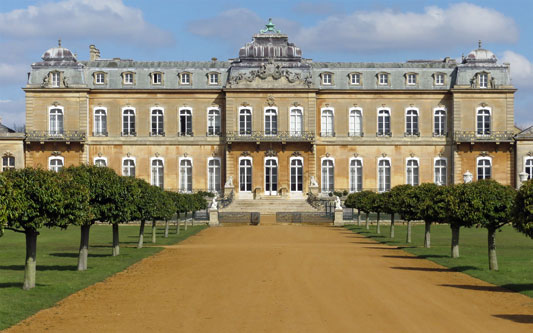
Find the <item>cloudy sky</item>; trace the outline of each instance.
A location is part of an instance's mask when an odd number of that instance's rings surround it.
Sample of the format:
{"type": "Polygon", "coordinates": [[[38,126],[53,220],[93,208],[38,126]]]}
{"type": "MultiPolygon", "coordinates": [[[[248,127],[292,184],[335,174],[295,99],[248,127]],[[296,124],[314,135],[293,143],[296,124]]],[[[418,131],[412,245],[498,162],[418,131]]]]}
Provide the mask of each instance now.
{"type": "Polygon", "coordinates": [[[88,60],[90,44],[95,44],[105,58],[118,57],[139,60],[208,60],[213,57],[223,60],[236,57],[240,47],[272,17],[278,28],[289,35],[290,40],[302,48],[304,57],[320,61],[405,61],[411,59],[441,59],[447,56],[457,59],[477,47],[477,41],[482,39],[484,47],[495,52],[501,62],[510,62],[514,85],[518,88],[515,105],[516,123],[523,126],[533,124],[533,85],[533,21],[529,18],[533,9],[533,1],[513,0],[454,1],[390,0],[289,1],[285,0],[254,1],[228,0],[224,1],[138,0],[0,0],[0,116],[4,124],[24,124],[24,86],[31,63],[38,61],[45,50],[56,45],[60,37],[64,46],[75,52],[80,60],[88,60]]]}

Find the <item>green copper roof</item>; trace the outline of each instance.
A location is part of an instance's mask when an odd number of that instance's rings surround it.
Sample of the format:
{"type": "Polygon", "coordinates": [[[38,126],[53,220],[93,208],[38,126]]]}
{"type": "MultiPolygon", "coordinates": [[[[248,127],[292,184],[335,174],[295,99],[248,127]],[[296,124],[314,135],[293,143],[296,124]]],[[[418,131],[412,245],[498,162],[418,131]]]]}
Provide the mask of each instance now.
{"type": "Polygon", "coordinates": [[[280,33],[282,32],[278,29],[276,29],[274,24],[273,23],[271,18],[269,18],[269,21],[267,25],[266,23],[266,29],[264,29],[260,30],[260,33],[280,33]]]}

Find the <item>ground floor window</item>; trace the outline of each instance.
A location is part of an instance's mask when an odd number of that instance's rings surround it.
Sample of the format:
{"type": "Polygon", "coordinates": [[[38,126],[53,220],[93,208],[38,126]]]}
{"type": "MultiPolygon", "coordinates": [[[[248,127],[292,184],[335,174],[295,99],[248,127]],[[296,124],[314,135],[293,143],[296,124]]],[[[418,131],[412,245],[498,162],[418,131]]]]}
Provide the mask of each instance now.
{"type": "Polygon", "coordinates": [[[239,163],[239,188],[240,192],[251,192],[252,186],[252,163],[251,159],[241,159],[239,163]]]}
{"type": "Polygon", "coordinates": [[[334,191],[334,163],[332,159],[325,159],[322,161],[321,184],[321,188],[322,192],[330,192],[334,191]]]}

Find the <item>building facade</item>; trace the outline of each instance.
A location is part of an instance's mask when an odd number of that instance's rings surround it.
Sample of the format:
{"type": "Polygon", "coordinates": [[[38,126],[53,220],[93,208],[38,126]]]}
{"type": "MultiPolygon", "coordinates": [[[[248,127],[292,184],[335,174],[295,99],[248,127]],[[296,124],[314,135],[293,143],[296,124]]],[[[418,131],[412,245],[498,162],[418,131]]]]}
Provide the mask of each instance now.
{"type": "Polygon", "coordinates": [[[515,156],[514,95],[516,90],[511,83],[509,64],[500,64],[493,53],[480,47],[458,62],[452,59],[407,61],[402,63],[315,62],[302,57],[302,51],[270,23],[239,50],[238,58],[222,61],[143,62],[116,58],[102,60],[99,50],[91,45],[89,61],[78,61],[72,52],[60,45],[45,52],[41,62],[33,63],[26,88],[26,132],[25,165],[54,169],[84,163],[110,166],[119,174],[138,177],[169,190],[189,192],[199,190],[224,191],[224,184],[233,185],[237,199],[270,196],[304,197],[313,186],[318,184],[319,192],[372,190],[385,191],[398,184],[419,184],[425,182],[448,184],[462,182],[462,175],[468,170],[478,179],[491,178],[508,185],[516,185],[518,170],[515,156]]]}

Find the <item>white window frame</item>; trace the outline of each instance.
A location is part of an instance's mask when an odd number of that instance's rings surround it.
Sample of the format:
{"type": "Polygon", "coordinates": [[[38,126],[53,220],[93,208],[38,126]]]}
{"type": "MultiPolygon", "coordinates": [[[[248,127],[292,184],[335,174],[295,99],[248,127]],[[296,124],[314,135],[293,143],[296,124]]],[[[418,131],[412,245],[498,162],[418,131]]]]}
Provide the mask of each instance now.
{"type": "Polygon", "coordinates": [[[408,184],[413,186],[417,186],[421,183],[420,180],[420,159],[417,157],[407,157],[405,161],[405,184],[408,184]],[[418,180],[417,184],[414,184],[414,175],[412,176],[413,180],[411,183],[409,179],[408,170],[409,166],[408,165],[410,161],[416,161],[417,176],[418,180]]]}
{"type": "Polygon", "coordinates": [[[444,107],[435,107],[433,110],[433,135],[436,136],[445,136],[447,131],[447,109],[444,107]],[[437,111],[442,111],[444,112],[444,116],[443,129],[442,133],[440,134],[436,132],[435,122],[436,116],[437,111]]]}
{"type": "Polygon", "coordinates": [[[417,74],[415,73],[407,73],[407,85],[412,86],[416,86],[418,82],[417,78],[417,74]]]}
{"type": "Polygon", "coordinates": [[[165,111],[164,107],[156,106],[150,108],[150,116],[149,114],[150,120],[150,135],[153,136],[164,136],[165,134],[165,111]],[[159,132],[159,131],[155,133],[152,132],[153,126],[153,112],[156,110],[162,110],[163,124],[162,132],[159,132]]]}
{"type": "Polygon", "coordinates": [[[51,161],[57,159],[62,161],[62,165],[61,169],[64,168],[65,168],[65,160],[63,156],[49,156],[48,159],[48,170],[54,171],[57,172],[61,170],[56,170],[52,169],[51,161]]]}
{"type": "Polygon", "coordinates": [[[93,160],[93,165],[95,165],[96,167],[97,163],[95,163],[99,160],[100,160],[104,161],[105,165],[105,167],[106,167],[110,166],[108,165],[108,161],[107,157],[94,157],[93,160]]]}
{"type": "Polygon", "coordinates": [[[106,73],[102,72],[95,72],[94,75],[94,81],[95,85],[104,85],[106,80],[105,79],[106,73]],[[101,77],[101,81],[100,79],[101,77]]]}
{"type": "Polygon", "coordinates": [[[320,188],[322,193],[329,193],[334,191],[335,189],[335,158],[331,157],[322,157],[320,161],[320,188]],[[328,188],[332,187],[334,189],[330,191],[324,189],[323,168],[324,168],[323,163],[327,160],[332,161],[333,169],[333,184],[329,184],[329,178],[327,182],[328,188]]]}
{"type": "Polygon", "coordinates": [[[405,126],[405,133],[408,135],[414,136],[415,135],[420,134],[420,113],[419,108],[415,107],[406,107],[405,110],[404,114],[405,120],[404,124],[405,126]],[[408,119],[408,111],[410,111],[412,110],[416,112],[416,122],[417,132],[412,131],[411,133],[408,133],[408,125],[407,127],[408,119]]]}
{"type": "Polygon", "coordinates": [[[392,112],[391,108],[387,107],[380,107],[377,109],[376,120],[377,128],[376,133],[378,133],[378,136],[386,136],[392,133],[392,112]],[[379,124],[380,112],[382,111],[386,111],[388,112],[389,122],[389,133],[388,133],[385,131],[384,130],[381,134],[379,130],[380,128],[380,122],[379,124]]]}
{"type": "Polygon", "coordinates": [[[477,74],[478,78],[478,87],[482,89],[487,89],[489,86],[489,73],[485,72],[481,72],[477,74]],[[483,82],[482,77],[486,78],[485,79],[483,82]]]}
{"type": "MultiPolygon", "coordinates": [[[[379,193],[381,193],[389,191],[392,187],[392,162],[390,157],[381,157],[377,159],[376,170],[376,177],[377,189],[379,193]],[[383,190],[380,189],[380,183],[379,172],[380,167],[379,165],[382,160],[384,160],[388,161],[389,165],[389,169],[390,177],[389,175],[390,180],[389,184],[389,188],[387,191],[386,187],[387,189],[386,183],[384,183],[383,190]]],[[[386,178],[383,180],[386,181],[386,178]]]]}
{"type": "MultiPolygon", "coordinates": [[[[49,133],[52,135],[63,135],[64,131],[65,119],[65,110],[63,106],[49,106],[48,109],[48,125],[49,133]],[[61,110],[62,120],[62,125],[60,130],[58,127],[56,131],[52,131],[50,117],[51,116],[51,112],[53,109],[57,109],[61,110]],[[53,134],[52,133],[52,132],[57,132],[53,134]]],[[[56,122],[57,124],[57,119],[56,122]]]]}
{"type": "Polygon", "coordinates": [[[191,76],[192,74],[188,72],[184,72],[180,73],[180,85],[190,85],[191,83],[191,76]]]}
{"type": "Polygon", "coordinates": [[[178,189],[180,193],[192,193],[193,191],[193,174],[194,166],[192,157],[180,157],[178,160],[178,189]],[[181,164],[183,160],[184,161],[186,160],[190,161],[190,170],[191,174],[190,176],[191,182],[190,187],[190,191],[186,189],[184,191],[182,188],[182,168],[181,164]]]}
{"type": "Polygon", "coordinates": [[[332,85],[333,83],[333,74],[328,72],[323,72],[325,73],[321,73],[321,81],[322,85],[332,85]]]}
{"type": "MultiPolygon", "coordinates": [[[[150,160],[150,184],[156,186],[161,187],[159,188],[164,188],[165,180],[165,162],[163,157],[151,157],[150,160]],[[162,162],[163,170],[163,186],[160,186],[160,184],[154,184],[153,179],[153,161],[156,161],[154,160],[159,160],[162,162]]],[[[158,177],[158,181],[159,183],[159,179],[158,177]]]]}
{"type": "Polygon", "coordinates": [[[434,74],[434,85],[437,86],[444,86],[445,84],[445,74],[439,72],[434,74]],[[439,80],[439,76],[442,80],[440,83],[439,80]]]}
{"type": "Polygon", "coordinates": [[[194,135],[193,128],[193,119],[194,111],[192,107],[187,107],[189,106],[185,107],[179,107],[178,110],[178,133],[180,133],[180,136],[192,136],[194,135]],[[190,117],[191,119],[190,123],[191,127],[189,131],[189,132],[182,133],[181,130],[181,112],[184,110],[190,110],[190,117]]]}
{"type": "Polygon", "coordinates": [[[478,107],[476,108],[475,117],[475,130],[476,136],[487,136],[491,135],[492,131],[492,118],[493,120],[492,113],[492,108],[487,106],[483,107],[478,107]],[[479,112],[482,110],[488,110],[489,112],[489,121],[488,125],[489,129],[489,134],[485,134],[483,130],[483,132],[482,134],[478,134],[478,118],[479,112]]]}
{"type": "Polygon", "coordinates": [[[293,156],[289,158],[289,191],[292,193],[303,193],[304,187],[304,158],[300,156],[297,157],[293,156]],[[302,189],[301,191],[295,190],[297,191],[292,191],[292,183],[293,185],[292,178],[292,162],[295,160],[300,160],[302,164],[301,166],[302,170],[302,189]]]}
{"type": "MultiPolygon", "coordinates": [[[[216,193],[222,190],[222,162],[221,158],[217,157],[209,157],[207,160],[207,186],[207,190],[212,192],[212,193],[216,193]],[[210,188],[211,179],[209,173],[210,165],[209,165],[211,161],[218,161],[219,164],[218,169],[218,177],[219,181],[218,186],[218,190],[216,189],[217,185],[215,181],[214,186],[214,190],[212,191],[210,188]]],[[[216,180],[216,174],[214,177],[215,177],[216,180]]]]}
{"type": "MultiPolygon", "coordinates": [[[[269,106],[264,108],[263,113],[264,136],[274,136],[278,134],[279,132],[279,112],[278,107],[274,106],[269,106]],[[271,129],[271,133],[269,134],[266,133],[267,123],[267,113],[266,115],[267,110],[273,110],[275,111],[276,123],[275,121],[276,126],[275,129],[271,129]]],[[[271,119],[271,123],[272,125],[272,121],[271,119]]]]}
{"type": "Polygon", "coordinates": [[[279,178],[280,169],[279,166],[279,162],[278,157],[272,156],[267,156],[269,157],[264,157],[263,172],[263,183],[264,187],[263,187],[265,195],[267,193],[268,193],[272,195],[277,195],[279,188],[280,183],[279,178]],[[276,168],[277,172],[276,179],[276,191],[269,190],[271,191],[269,192],[266,191],[266,171],[267,161],[268,161],[273,159],[276,163],[276,168]]]}
{"type": "Polygon", "coordinates": [[[253,108],[248,106],[243,106],[239,107],[237,116],[238,132],[240,136],[249,136],[252,134],[253,130],[253,108]],[[241,128],[240,119],[242,110],[249,110],[250,112],[250,129],[248,129],[248,131],[251,133],[246,135],[247,129],[245,129],[245,133],[243,134],[241,134],[241,128]]]}
{"type": "MultiPolygon", "coordinates": [[[[135,171],[134,170],[135,175],[134,175],[131,177],[135,177],[136,176],[136,165],[137,167],[136,159],[137,158],[133,157],[129,156],[131,157],[123,157],[121,163],[121,175],[124,176],[130,176],[132,175],[126,175],[124,172],[124,163],[126,160],[130,160],[133,161],[133,164],[135,171]]],[[[150,170],[151,168],[151,163],[150,165],[150,170]]]]}
{"type": "Polygon", "coordinates": [[[479,180],[479,162],[482,160],[487,160],[489,161],[490,171],[490,177],[488,178],[482,178],[485,179],[493,179],[493,168],[492,157],[488,156],[480,156],[476,158],[476,180],[479,180]]]}
{"type": "Polygon", "coordinates": [[[219,107],[208,107],[207,110],[207,132],[206,132],[208,136],[219,136],[221,133],[221,111],[219,107]],[[218,113],[214,120],[214,124],[213,129],[214,127],[214,133],[210,133],[209,130],[210,125],[209,122],[210,112],[213,111],[217,111],[218,113]],[[217,121],[218,119],[218,134],[216,130],[216,129],[217,121]]]}
{"type": "MultiPolygon", "coordinates": [[[[349,192],[352,193],[359,192],[363,190],[363,185],[364,181],[363,177],[364,173],[364,165],[363,158],[359,157],[351,157],[349,160],[348,168],[349,176],[349,192]],[[361,188],[357,189],[354,191],[352,191],[352,186],[353,179],[351,170],[352,166],[352,161],[360,161],[361,165],[361,188]]],[[[357,186],[357,179],[355,179],[356,188],[357,186]]]]}
{"type": "MultiPolygon", "coordinates": [[[[123,136],[125,134],[124,129],[124,111],[129,110],[133,110],[134,122],[133,121],[135,129],[133,132],[134,133],[138,132],[137,131],[137,123],[136,125],[137,120],[136,113],[136,109],[135,107],[127,106],[126,107],[122,107],[121,112],[121,128],[122,128],[121,132],[123,136]]],[[[129,136],[133,135],[130,132],[126,135],[129,136]]]]}
{"type": "Polygon", "coordinates": [[[163,73],[161,72],[152,72],[151,75],[151,83],[154,85],[162,85],[163,81],[163,73]],[[158,78],[159,80],[156,79],[158,78]]]}
{"type": "Polygon", "coordinates": [[[239,193],[251,193],[253,190],[253,178],[254,180],[253,173],[253,159],[252,157],[244,156],[240,156],[238,160],[238,183],[239,193]],[[250,175],[251,175],[250,190],[248,191],[244,190],[246,191],[241,190],[241,161],[244,160],[249,160],[250,162],[250,168],[251,170],[250,175]]]}
{"type": "Polygon", "coordinates": [[[123,75],[123,84],[126,85],[133,85],[134,81],[134,73],[130,72],[124,72],[123,75]],[[131,77],[131,82],[128,82],[127,77],[129,74],[131,77]]]}
{"type": "Polygon", "coordinates": [[[50,73],[51,85],[51,87],[55,88],[59,88],[61,85],[61,73],[57,71],[54,71],[50,73]]]}
{"type": "MultiPolygon", "coordinates": [[[[363,109],[360,107],[351,107],[350,109],[349,107],[348,118],[349,116],[348,123],[349,131],[349,136],[362,136],[363,134],[363,109]],[[356,112],[355,113],[359,112],[360,116],[360,129],[358,134],[357,132],[352,130],[351,125],[352,112],[356,112]]],[[[358,117],[353,117],[356,118],[358,117]]]]}
{"type": "Polygon", "coordinates": [[[378,73],[378,86],[389,86],[390,80],[390,74],[388,73],[378,73]],[[386,78],[386,80],[382,80],[382,78],[386,78]],[[384,82],[385,81],[387,82],[384,82]]]}
{"type": "Polygon", "coordinates": [[[448,183],[448,159],[445,157],[435,157],[433,161],[433,167],[434,183],[438,185],[447,185],[448,183]],[[436,175],[437,161],[441,161],[441,160],[445,162],[445,182],[443,183],[438,182],[436,175]]]}
{"type": "Polygon", "coordinates": [[[335,109],[332,107],[323,107],[322,109],[321,107],[320,120],[320,136],[325,137],[334,137],[335,135],[335,109]],[[324,128],[323,115],[325,111],[331,111],[332,115],[331,126],[331,132],[329,131],[324,131],[324,128]]]}
{"type": "Polygon", "coordinates": [[[103,107],[99,106],[93,108],[93,131],[95,136],[101,136],[106,135],[107,131],[107,119],[108,114],[107,107],[103,107]],[[104,115],[106,119],[106,128],[97,129],[97,118],[96,111],[98,111],[100,110],[104,111],[104,115]]]}
{"type": "Polygon", "coordinates": [[[528,175],[528,180],[533,178],[533,157],[529,156],[525,156],[523,159],[523,172],[526,172],[528,175]],[[531,173],[528,173],[526,170],[527,166],[528,168],[527,163],[528,161],[532,161],[532,165],[530,167],[531,173]]]}
{"type": "Polygon", "coordinates": [[[349,84],[354,86],[358,86],[361,85],[361,73],[350,73],[349,76],[349,84]]]}
{"type": "Polygon", "coordinates": [[[211,85],[219,85],[220,79],[220,75],[219,73],[211,72],[212,73],[208,73],[208,84],[211,85]],[[214,76],[216,79],[217,80],[212,80],[213,78],[214,76]]]}
{"type": "Polygon", "coordinates": [[[297,106],[299,107],[290,107],[289,110],[289,132],[291,136],[300,136],[304,130],[304,111],[303,107],[297,106]],[[298,110],[300,113],[300,130],[297,130],[293,128],[293,124],[292,120],[293,112],[297,112],[298,110]]]}

